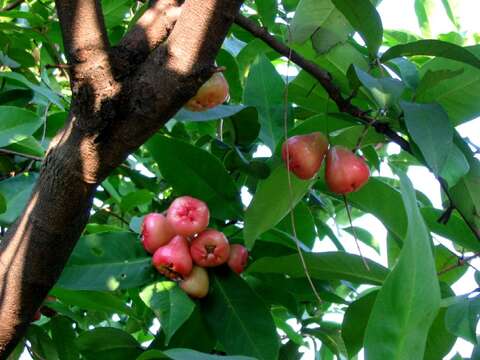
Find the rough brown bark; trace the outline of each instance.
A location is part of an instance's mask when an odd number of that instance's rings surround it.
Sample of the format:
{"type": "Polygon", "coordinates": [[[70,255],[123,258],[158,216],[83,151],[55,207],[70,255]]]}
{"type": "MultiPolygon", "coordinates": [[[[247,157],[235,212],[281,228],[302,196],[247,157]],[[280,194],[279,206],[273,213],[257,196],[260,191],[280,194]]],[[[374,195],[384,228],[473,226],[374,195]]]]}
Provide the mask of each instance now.
{"type": "Polygon", "coordinates": [[[186,0],[179,17],[178,6],[180,2],[168,0],[155,2],[152,11],[142,17],[135,29],[130,32],[117,48],[111,49],[107,39],[99,1],[89,0],[57,0],[56,5],[62,28],[71,77],[71,85],[73,94],[68,125],[53,140],[48,150],[36,185],[26,208],[15,224],[9,230],[0,246],[0,358],[6,358],[23,335],[34,313],[60,275],[87,221],[96,187],[108,174],[164,124],[196,91],[201,84],[212,74],[215,57],[242,2],[238,0],[186,0]],[[114,55],[120,50],[126,56],[120,59],[114,55]]]}

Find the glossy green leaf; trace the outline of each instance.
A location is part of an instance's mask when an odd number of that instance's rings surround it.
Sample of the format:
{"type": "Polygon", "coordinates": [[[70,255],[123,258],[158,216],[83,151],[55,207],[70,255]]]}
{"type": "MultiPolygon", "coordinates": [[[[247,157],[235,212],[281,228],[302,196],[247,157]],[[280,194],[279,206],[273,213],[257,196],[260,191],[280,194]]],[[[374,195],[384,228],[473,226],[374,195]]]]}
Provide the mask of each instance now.
{"type": "Polygon", "coordinates": [[[381,19],[373,4],[368,0],[332,0],[333,4],[340,10],[357,32],[361,35],[367,46],[372,56],[376,55],[382,43],[383,33],[383,28],[381,19]]]}
{"type": "Polygon", "coordinates": [[[468,48],[464,48],[454,44],[438,40],[419,40],[419,41],[395,46],[386,51],[381,57],[381,61],[385,62],[391,59],[403,56],[409,56],[422,55],[440,57],[453,60],[467,64],[480,69],[480,58],[473,53],[468,48]]]}
{"type": "Polygon", "coordinates": [[[50,325],[51,329],[52,339],[56,346],[57,351],[59,360],[75,360],[80,359],[79,351],[76,345],[76,335],[73,326],[74,324],[72,320],[64,316],[57,315],[50,320],[50,325]]]}
{"type": "Polygon", "coordinates": [[[421,100],[424,93],[428,93],[429,89],[441,83],[442,81],[452,79],[459,75],[463,74],[464,70],[462,67],[457,70],[442,69],[440,70],[427,70],[422,77],[418,87],[416,90],[416,97],[421,100]]]}
{"type": "Polygon", "coordinates": [[[167,344],[175,333],[190,316],[194,309],[195,305],[192,300],[188,297],[184,291],[180,289],[178,285],[170,281],[161,281],[148,286],[141,291],[140,297],[149,308],[152,309],[159,319],[161,324],[162,329],[166,336],[165,342],[167,344]]]}
{"type": "Polygon", "coordinates": [[[91,291],[74,291],[55,287],[50,293],[50,295],[54,296],[60,300],[60,301],[70,305],[77,306],[83,310],[104,311],[110,313],[126,314],[130,316],[135,316],[133,309],[127,306],[122,298],[113,294],[114,293],[91,291]]]}
{"type": "Polygon", "coordinates": [[[464,154],[460,151],[458,147],[454,144],[449,154],[448,154],[446,162],[441,172],[440,171],[440,176],[445,180],[450,188],[456,185],[470,170],[470,166],[464,154]]]}
{"type": "Polygon", "coordinates": [[[36,175],[30,175],[22,174],[0,182],[0,193],[4,198],[6,202],[6,212],[0,214],[0,225],[7,226],[14,222],[17,217],[18,217],[29,199],[32,190],[37,177],[36,175]]]}
{"type": "Polygon", "coordinates": [[[322,344],[329,348],[332,353],[336,355],[337,359],[342,360],[348,360],[348,356],[346,347],[342,337],[339,324],[333,323],[322,322],[319,328],[311,329],[305,329],[304,333],[312,335],[316,337],[320,340],[322,344]]]}
{"type": "Polygon", "coordinates": [[[452,213],[447,223],[447,224],[438,223],[438,219],[442,216],[442,210],[431,208],[421,208],[421,213],[430,229],[433,232],[452,241],[457,245],[463,247],[468,250],[479,252],[480,250],[480,243],[476,238],[463,219],[458,214],[456,211],[452,213]]]}
{"type": "Polygon", "coordinates": [[[400,97],[404,91],[404,87],[401,81],[391,78],[376,78],[370,75],[366,72],[356,67],[355,68],[356,74],[361,82],[369,91],[372,95],[376,102],[380,108],[385,108],[394,104],[400,97]]]}
{"type": "Polygon", "coordinates": [[[152,266],[150,257],[146,257],[134,260],[128,260],[114,261],[96,264],[76,265],[67,266],[64,270],[60,278],[57,283],[57,286],[72,290],[88,290],[111,291],[141,286],[152,281],[155,277],[155,272],[152,266]]]}
{"type": "Polygon", "coordinates": [[[240,214],[240,210],[239,194],[236,186],[232,179],[218,159],[211,154],[204,150],[179,140],[158,135],[154,135],[148,142],[146,146],[158,164],[163,177],[178,191],[200,199],[204,201],[208,204],[210,211],[214,217],[225,219],[238,218],[240,214]]]}
{"type": "Polygon", "coordinates": [[[401,183],[402,197],[407,210],[408,224],[407,232],[397,264],[387,278],[377,296],[367,327],[365,338],[365,354],[368,359],[391,359],[422,358],[424,353],[429,329],[432,324],[440,306],[440,291],[433,258],[431,240],[427,229],[418,208],[413,187],[406,175],[399,173],[401,183]]]}
{"type": "Polygon", "coordinates": [[[287,170],[283,164],[272,171],[268,178],[259,182],[253,199],[246,211],[245,218],[244,239],[247,247],[252,248],[257,238],[264,232],[270,229],[279,223],[301,199],[312,185],[313,181],[307,181],[301,180],[292,175],[290,176],[291,184],[292,196],[289,196],[290,190],[287,170]],[[272,206],[271,199],[276,199],[275,206],[272,206]]]}
{"type": "Polygon", "coordinates": [[[480,313],[480,302],[478,298],[473,298],[471,299],[464,295],[460,300],[448,307],[445,317],[445,323],[447,328],[451,333],[468,341],[474,344],[477,344],[476,328],[480,313]]]}
{"type": "Polygon", "coordinates": [[[129,193],[122,197],[121,202],[121,208],[126,212],[130,212],[136,207],[144,205],[149,205],[154,197],[155,195],[148,190],[142,189],[143,190],[134,191],[129,193]]]}
{"type": "Polygon", "coordinates": [[[82,333],[77,339],[76,343],[80,351],[85,358],[89,360],[96,360],[100,359],[105,360],[127,360],[135,359],[141,352],[140,344],[129,334],[119,329],[108,327],[101,327],[82,333]]]}
{"type": "Polygon", "coordinates": [[[280,343],[276,333],[274,322],[267,308],[255,292],[239,277],[228,269],[224,271],[218,271],[210,277],[211,283],[210,293],[201,304],[203,312],[210,327],[227,354],[231,355],[240,354],[254,357],[259,360],[269,360],[277,358],[280,343]]]}
{"type": "Polygon", "coordinates": [[[438,104],[419,104],[402,101],[401,106],[404,112],[405,123],[410,134],[415,142],[419,147],[427,163],[435,174],[439,175],[447,161],[447,159],[453,147],[453,136],[454,130],[448,118],[448,114],[438,104]]]}
{"type": "Polygon", "coordinates": [[[276,145],[284,136],[284,114],[285,108],[283,104],[283,96],[286,85],[270,61],[264,56],[258,56],[252,64],[245,86],[244,99],[244,104],[256,107],[259,114],[259,118],[261,126],[259,138],[273,151],[276,145]]]}
{"type": "Polygon", "coordinates": [[[32,351],[44,359],[50,359],[55,360],[59,359],[57,350],[54,343],[51,338],[47,332],[44,328],[34,324],[32,324],[28,329],[26,335],[26,339],[30,342],[32,351]]]}
{"type": "Polygon", "coordinates": [[[275,0],[256,0],[256,4],[258,12],[262,20],[262,23],[267,27],[272,27],[275,21],[278,9],[277,6],[277,1],[275,0]]]}
{"type": "MultiPolygon", "coordinates": [[[[366,258],[370,270],[367,270],[360,256],[343,252],[323,252],[321,253],[304,253],[304,258],[311,277],[320,280],[347,280],[355,283],[380,285],[388,275],[388,269],[366,258]]],[[[272,258],[267,257],[259,259],[249,266],[247,272],[254,274],[258,273],[285,274],[294,278],[305,277],[305,271],[299,258],[298,254],[291,255],[272,258]]]]}
{"type": "Polygon", "coordinates": [[[429,17],[431,17],[434,6],[434,2],[431,0],[415,0],[414,4],[415,8],[415,11],[420,28],[424,37],[431,37],[431,31],[430,26],[429,17]]]}
{"type": "Polygon", "coordinates": [[[6,205],[6,201],[3,195],[0,192],[0,214],[4,213],[6,211],[7,207],[6,205]]]}
{"type": "Polygon", "coordinates": [[[254,358],[245,356],[222,356],[202,353],[193,350],[187,349],[170,349],[163,352],[171,359],[174,360],[254,360],[254,358]]]}
{"type": "Polygon", "coordinates": [[[25,138],[6,147],[7,150],[12,150],[19,153],[23,154],[36,156],[42,158],[44,155],[45,151],[40,142],[38,142],[33,136],[29,136],[25,138]]]}
{"type": "Polygon", "coordinates": [[[35,132],[42,124],[42,120],[33,112],[21,108],[10,106],[0,106],[0,147],[4,147],[19,141],[24,140],[35,132]]]}

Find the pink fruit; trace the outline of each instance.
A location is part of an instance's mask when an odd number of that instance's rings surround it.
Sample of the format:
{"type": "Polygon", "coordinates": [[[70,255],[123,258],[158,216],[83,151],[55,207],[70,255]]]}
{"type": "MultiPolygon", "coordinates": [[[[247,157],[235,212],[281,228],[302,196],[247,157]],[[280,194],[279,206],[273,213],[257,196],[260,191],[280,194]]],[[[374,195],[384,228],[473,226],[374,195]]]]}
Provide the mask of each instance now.
{"type": "Polygon", "coordinates": [[[185,106],[188,110],[197,112],[200,111],[204,111],[217,106],[223,103],[228,98],[229,94],[229,88],[228,83],[221,72],[218,72],[213,74],[211,78],[204,83],[197,92],[195,96],[188,101],[185,106]]]}
{"type": "Polygon", "coordinates": [[[229,242],[223,233],[213,229],[207,229],[198,235],[197,237],[193,239],[190,247],[190,251],[193,261],[198,265],[204,267],[212,267],[220,265],[224,263],[228,260],[230,249],[229,242]]]}
{"type": "Polygon", "coordinates": [[[167,211],[167,220],[170,226],[175,233],[184,236],[191,236],[204,230],[208,226],[209,220],[209,210],[206,204],[201,200],[188,196],[183,196],[174,200],[167,211]]]}
{"type": "Polygon", "coordinates": [[[181,279],[189,275],[192,269],[192,259],[189,252],[189,245],[187,240],[183,236],[177,235],[171,239],[169,243],[158,248],[155,252],[152,259],[153,264],[160,273],[169,278],[175,280],[181,279]]]}
{"type": "Polygon", "coordinates": [[[356,191],[364,185],[368,181],[370,174],[369,168],[362,157],[357,156],[353,152],[346,148],[341,146],[335,146],[329,150],[327,157],[325,179],[329,189],[333,192],[340,194],[345,194],[356,191]]]}
{"type": "Polygon", "coordinates": [[[243,272],[246,265],[248,261],[248,250],[242,245],[238,244],[230,245],[230,253],[229,257],[228,262],[229,267],[235,272],[239,274],[243,272]]]}
{"type": "Polygon", "coordinates": [[[180,282],[180,286],[186,293],[192,297],[197,298],[202,298],[206,296],[208,292],[209,288],[209,280],[207,271],[203,268],[198,266],[194,266],[189,276],[184,279],[184,280],[180,282]]]}
{"type": "Polygon", "coordinates": [[[282,146],[282,157],[286,165],[287,163],[287,143],[288,145],[288,169],[292,172],[299,178],[304,180],[313,178],[320,168],[323,160],[328,149],[328,142],[325,136],[320,132],[313,132],[312,134],[292,136],[285,141],[282,146]]]}
{"type": "Polygon", "coordinates": [[[175,234],[168,223],[164,215],[157,213],[151,213],[144,217],[141,230],[142,239],[142,243],[146,251],[152,254],[161,246],[166,245],[175,234]]]}

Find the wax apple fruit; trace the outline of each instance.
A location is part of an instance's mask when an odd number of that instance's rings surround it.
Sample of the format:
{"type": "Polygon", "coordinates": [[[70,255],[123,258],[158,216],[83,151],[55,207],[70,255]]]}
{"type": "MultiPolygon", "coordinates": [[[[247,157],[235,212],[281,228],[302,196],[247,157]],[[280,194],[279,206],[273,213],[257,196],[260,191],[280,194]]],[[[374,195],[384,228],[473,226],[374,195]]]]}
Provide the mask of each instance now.
{"type": "Polygon", "coordinates": [[[207,229],[198,235],[197,237],[193,239],[190,247],[190,251],[193,261],[198,265],[204,267],[211,267],[220,265],[226,262],[229,257],[230,248],[228,240],[223,233],[213,229],[207,229]]]}
{"type": "Polygon", "coordinates": [[[207,271],[203,268],[198,266],[193,266],[192,270],[189,276],[180,282],[180,286],[186,293],[192,297],[197,298],[201,298],[205,297],[208,293],[209,287],[209,280],[207,271]]]}
{"type": "Polygon", "coordinates": [[[248,261],[248,250],[243,246],[239,244],[231,244],[230,247],[230,253],[229,257],[228,262],[229,267],[235,272],[239,274],[243,272],[246,265],[248,261]]]}
{"type": "Polygon", "coordinates": [[[364,185],[368,181],[370,174],[369,168],[363,158],[356,155],[353,152],[346,148],[341,146],[335,146],[329,150],[326,163],[326,172],[325,179],[329,189],[333,192],[340,194],[345,194],[356,191],[364,185]]]}
{"type": "Polygon", "coordinates": [[[176,234],[184,236],[191,236],[204,230],[208,226],[209,220],[209,211],[207,205],[201,200],[188,196],[183,196],[174,200],[167,211],[167,220],[170,226],[176,234]]]}
{"type": "Polygon", "coordinates": [[[325,136],[319,132],[314,132],[309,134],[293,136],[287,139],[282,146],[282,157],[289,170],[295,174],[299,178],[304,180],[313,178],[320,168],[323,160],[328,149],[328,142],[325,136]],[[288,163],[287,160],[287,154],[288,158],[288,163]]]}
{"type": "Polygon", "coordinates": [[[185,106],[188,110],[197,112],[200,111],[204,111],[217,106],[223,103],[228,98],[229,94],[229,88],[228,84],[221,71],[213,74],[211,78],[204,83],[197,92],[195,96],[188,101],[185,106]]]}
{"type": "Polygon", "coordinates": [[[169,243],[158,248],[153,255],[152,262],[158,271],[165,276],[173,280],[181,279],[189,275],[192,269],[192,259],[189,252],[189,244],[185,237],[178,235],[171,239],[169,243]]]}
{"type": "Polygon", "coordinates": [[[157,213],[151,213],[144,217],[141,230],[142,238],[142,243],[146,251],[152,254],[161,246],[166,245],[175,234],[166,219],[164,215],[157,213]]]}

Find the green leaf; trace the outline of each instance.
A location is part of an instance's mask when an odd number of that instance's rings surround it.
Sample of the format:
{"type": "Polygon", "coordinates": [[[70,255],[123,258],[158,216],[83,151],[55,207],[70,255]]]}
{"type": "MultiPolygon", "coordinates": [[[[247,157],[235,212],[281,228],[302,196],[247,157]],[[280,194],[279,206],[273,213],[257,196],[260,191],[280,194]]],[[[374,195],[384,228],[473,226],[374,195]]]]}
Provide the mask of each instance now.
{"type": "Polygon", "coordinates": [[[256,58],[252,65],[245,85],[244,98],[244,104],[256,107],[259,114],[259,118],[261,126],[259,138],[273,151],[276,145],[283,137],[283,128],[284,118],[283,114],[285,110],[283,104],[283,96],[286,85],[268,58],[263,55],[256,58]]]}
{"type": "Polygon", "coordinates": [[[402,197],[407,211],[408,223],[407,232],[397,264],[387,278],[377,296],[367,327],[365,338],[365,355],[369,360],[382,359],[420,359],[424,355],[428,332],[438,311],[440,304],[440,291],[433,258],[431,240],[427,229],[418,209],[414,190],[408,178],[403,173],[399,173],[401,183],[402,197]]]}
{"type": "Polygon", "coordinates": [[[430,208],[425,207],[420,210],[431,231],[454,242],[457,245],[471,251],[480,252],[480,243],[476,238],[463,219],[455,212],[452,213],[447,224],[442,224],[437,221],[442,215],[442,211],[438,209],[430,208]]]}
{"type": "Polygon", "coordinates": [[[25,138],[6,147],[6,149],[15,151],[22,154],[31,155],[39,157],[43,157],[45,151],[41,144],[32,136],[29,136],[25,138]]]}
{"type": "Polygon", "coordinates": [[[350,304],[345,313],[342,325],[342,337],[345,343],[345,345],[348,351],[348,355],[352,358],[363,348],[364,337],[368,322],[378,291],[372,291],[360,297],[350,304]]]}
{"type": "Polygon", "coordinates": [[[424,93],[428,93],[429,89],[441,83],[442,81],[451,79],[456,77],[464,73],[464,69],[462,68],[456,70],[443,69],[439,70],[427,70],[422,77],[419,85],[416,91],[416,95],[417,99],[421,100],[424,93]]]}
{"type": "Polygon", "coordinates": [[[111,313],[115,313],[126,314],[130,316],[135,316],[135,312],[130,307],[126,305],[123,299],[111,293],[92,291],[74,291],[56,287],[49,293],[67,304],[73,306],[77,306],[82,309],[86,310],[101,311],[111,313]]]}
{"type": "Polygon", "coordinates": [[[413,56],[420,55],[440,57],[458,61],[476,67],[480,69],[480,59],[473,53],[466,48],[450,43],[438,40],[420,40],[418,41],[399,45],[392,47],[383,54],[380,61],[385,62],[391,59],[403,56],[413,56]]]}
{"type": "Polygon", "coordinates": [[[407,226],[407,220],[405,207],[402,201],[401,195],[396,189],[389,185],[380,178],[372,177],[359,191],[349,194],[348,199],[352,205],[368,213],[372,214],[382,221],[383,225],[399,239],[403,239],[407,226]],[[377,200],[382,198],[382,202],[377,200]]]}
{"type": "Polygon", "coordinates": [[[0,193],[6,201],[7,211],[0,215],[0,225],[7,226],[14,222],[25,206],[30,196],[37,177],[36,175],[22,174],[24,175],[19,175],[0,182],[0,193]]]}
{"type": "Polygon", "coordinates": [[[248,248],[252,248],[256,240],[261,234],[270,229],[279,223],[303,197],[315,180],[305,181],[301,180],[292,175],[290,176],[292,196],[290,196],[287,170],[283,164],[272,171],[271,175],[267,179],[259,181],[257,187],[256,192],[245,214],[245,220],[244,235],[245,243],[248,248]],[[276,199],[275,204],[272,204],[272,199],[276,199]],[[277,195],[284,194],[281,196],[277,195]]]}
{"type": "Polygon", "coordinates": [[[476,328],[480,313],[480,298],[469,299],[466,295],[459,300],[450,306],[449,306],[445,315],[445,320],[446,326],[449,332],[474,344],[477,344],[476,328]]]}
{"type": "MultiPolygon", "coordinates": [[[[361,257],[356,255],[343,252],[323,252],[321,253],[304,253],[304,258],[311,277],[320,280],[345,280],[362,284],[372,284],[377,285],[382,284],[388,273],[388,269],[366,258],[370,270],[366,269],[361,257]]],[[[256,261],[248,267],[247,273],[256,273],[285,274],[294,278],[300,278],[305,276],[305,271],[298,254],[278,257],[265,257],[256,261]]]]}
{"type": "Polygon", "coordinates": [[[52,335],[52,339],[55,343],[58,354],[60,360],[76,360],[80,358],[79,350],[76,345],[76,335],[74,329],[73,330],[74,322],[65,316],[57,315],[50,320],[50,326],[52,335]]]}
{"type": "Polygon", "coordinates": [[[356,67],[355,68],[356,74],[361,82],[369,91],[372,95],[376,102],[380,108],[386,108],[394,104],[400,97],[405,89],[403,84],[401,81],[391,78],[376,78],[370,75],[366,72],[356,67]]]}
{"type": "Polygon", "coordinates": [[[37,85],[29,81],[26,77],[19,73],[10,72],[8,73],[4,72],[0,72],[0,77],[6,78],[20,83],[24,85],[28,88],[34,91],[34,93],[38,94],[44,97],[49,101],[57,106],[62,110],[64,110],[63,102],[61,98],[44,85],[37,85]]]}
{"type": "Polygon", "coordinates": [[[5,212],[7,208],[6,201],[3,195],[1,193],[0,195],[0,214],[4,213],[5,212]]]}
{"type": "Polygon", "coordinates": [[[318,38],[314,40],[314,44],[320,44],[322,40],[328,41],[322,48],[318,48],[319,52],[325,52],[338,42],[346,41],[351,28],[343,15],[335,7],[330,0],[301,0],[296,9],[294,17],[291,23],[291,36],[293,42],[303,43],[315,33],[318,38]]]}
{"type": "Polygon", "coordinates": [[[81,333],[76,342],[79,349],[83,356],[89,360],[96,360],[100,359],[105,360],[130,360],[136,358],[141,352],[140,344],[129,334],[119,329],[108,327],[103,327],[81,333]]]}
{"type": "Polygon", "coordinates": [[[130,212],[136,207],[143,205],[149,205],[154,197],[154,194],[147,190],[143,189],[142,190],[134,191],[127,194],[122,197],[120,206],[124,212],[130,212]]]}
{"type": "Polygon", "coordinates": [[[203,200],[208,204],[211,213],[215,218],[226,219],[239,218],[241,210],[238,190],[232,178],[226,171],[224,167],[216,157],[204,150],[179,140],[158,135],[154,135],[148,142],[146,146],[158,164],[163,177],[178,191],[203,200]]]}
{"type": "Polygon", "coordinates": [[[341,335],[339,324],[333,323],[322,322],[319,328],[311,329],[308,328],[304,330],[305,333],[312,335],[316,337],[320,340],[322,344],[329,348],[332,353],[336,355],[339,360],[347,360],[348,356],[346,347],[341,335]]]}
{"type": "Polygon", "coordinates": [[[55,360],[59,359],[57,351],[53,342],[49,335],[44,328],[33,324],[27,330],[26,339],[30,342],[32,351],[36,354],[44,359],[49,359],[55,360]]]}
{"type": "Polygon", "coordinates": [[[66,267],[57,283],[57,286],[72,290],[88,290],[111,291],[122,289],[137,287],[150,282],[154,279],[155,273],[151,263],[151,258],[147,257],[134,260],[128,260],[114,261],[106,263],[83,265],[74,265],[66,267]]]}
{"type": "Polygon", "coordinates": [[[201,112],[195,112],[189,111],[183,108],[174,116],[175,120],[179,121],[188,122],[199,122],[216,120],[229,117],[238,113],[246,108],[245,106],[241,105],[219,105],[214,108],[207,111],[201,112]]]}
{"type": "Polygon", "coordinates": [[[408,130],[413,139],[420,149],[428,165],[435,174],[439,175],[447,161],[449,155],[453,147],[453,138],[454,130],[448,118],[448,114],[437,104],[420,104],[403,101],[400,104],[404,113],[405,122],[408,130]]]}
{"type": "Polygon", "coordinates": [[[460,151],[458,147],[454,144],[448,156],[445,164],[440,174],[441,178],[443,178],[447,183],[449,188],[454,186],[470,171],[470,166],[464,154],[460,151]]]}
{"type": "Polygon", "coordinates": [[[256,0],[256,4],[258,12],[262,20],[263,25],[267,27],[272,27],[274,24],[278,9],[277,1],[275,0],[256,0]]]}
{"type": "Polygon", "coordinates": [[[170,349],[163,352],[167,355],[167,356],[173,360],[255,360],[254,358],[245,356],[222,356],[202,353],[189,349],[170,349]]]}
{"type": "Polygon", "coordinates": [[[431,31],[430,27],[429,18],[432,14],[434,4],[433,4],[432,0],[415,0],[415,11],[420,28],[424,37],[431,37],[431,31]]]}
{"type": "Polygon", "coordinates": [[[3,147],[25,139],[36,131],[42,125],[42,120],[33,112],[21,108],[10,106],[0,106],[0,147],[3,147]]]}
{"type": "MultiPolygon", "coordinates": [[[[301,202],[293,209],[294,217],[294,221],[297,238],[305,245],[310,249],[312,249],[314,245],[317,234],[313,217],[310,210],[308,206],[301,202]]],[[[276,227],[276,228],[282,231],[286,232],[293,237],[293,234],[290,216],[286,216],[276,227]]]]}
{"type": "Polygon", "coordinates": [[[175,333],[191,315],[195,307],[195,305],[191,299],[173,282],[169,281],[164,281],[160,282],[157,282],[144,288],[140,293],[140,297],[149,308],[152,309],[159,319],[161,324],[162,329],[166,336],[165,342],[167,344],[175,333]]]}
{"type": "Polygon", "coordinates": [[[254,357],[259,360],[269,360],[277,358],[280,344],[271,315],[261,299],[245,282],[241,277],[226,269],[222,269],[226,271],[218,271],[210,277],[211,283],[210,293],[201,304],[203,312],[210,327],[227,354],[241,354],[254,357]]]}
{"type": "Polygon", "coordinates": [[[332,0],[333,4],[340,10],[357,32],[361,35],[367,46],[371,55],[375,57],[382,43],[383,33],[383,28],[380,16],[379,15],[375,8],[369,0],[332,0]]]}
{"type": "Polygon", "coordinates": [[[460,29],[460,24],[459,19],[457,15],[456,6],[458,6],[459,2],[458,0],[442,0],[442,3],[445,10],[449,18],[454,26],[458,29],[460,29]]]}

